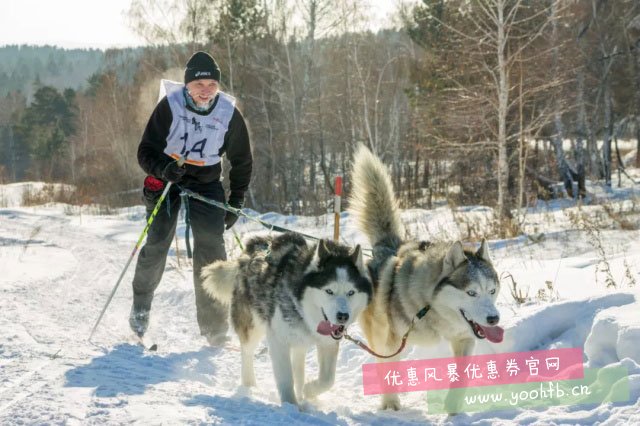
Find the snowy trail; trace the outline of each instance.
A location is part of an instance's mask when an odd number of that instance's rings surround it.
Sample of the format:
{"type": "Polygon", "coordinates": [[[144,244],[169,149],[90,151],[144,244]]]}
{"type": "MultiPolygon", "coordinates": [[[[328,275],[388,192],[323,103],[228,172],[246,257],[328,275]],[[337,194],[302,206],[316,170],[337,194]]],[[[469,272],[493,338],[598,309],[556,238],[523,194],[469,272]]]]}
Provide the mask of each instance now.
{"type": "MultiPolygon", "coordinates": [[[[6,273],[0,277],[0,424],[272,424],[351,425],[478,424],[553,424],[555,416],[570,424],[588,424],[609,419],[633,423],[640,408],[640,360],[624,360],[631,374],[632,402],[596,407],[553,407],[546,410],[511,410],[506,412],[462,414],[452,419],[427,413],[424,392],[404,393],[402,412],[378,412],[378,396],[363,396],[361,365],[374,359],[351,343],[341,345],[335,386],[315,401],[306,402],[302,410],[279,404],[268,354],[256,356],[257,387],[250,390],[239,387],[240,366],[237,337],[224,349],[210,349],[197,332],[191,269],[183,264],[179,269],[172,250],[163,279],[156,293],[147,341],[159,343],[158,353],[144,351],[133,339],[127,323],[131,300],[130,286],[134,265],[130,267],[91,342],[86,340],[144,225],[142,209],[128,210],[114,216],[66,215],[64,206],[0,209],[0,265],[6,273]]],[[[599,339],[590,334],[595,324],[630,340],[640,328],[640,319],[635,322],[631,310],[640,307],[638,292],[619,292],[580,297],[575,288],[558,282],[558,290],[565,298],[555,303],[533,303],[515,308],[506,288],[499,300],[508,339],[500,348],[480,343],[479,351],[488,352],[578,346],[589,340],[591,355],[601,363],[616,364],[618,354],[640,358],[629,345],[610,351],[612,337],[599,339]]],[[[513,274],[543,285],[547,268],[536,259],[553,256],[548,247],[539,246],[527,247],[528,255],[508,258],[514,247],[496,251],[497,261],[503,265],[518,265],[513,274]]],[[[324,223],[319,219],[273,216],[279,225],[293,226],[316,236],[324,223]]],[[[594,254],[583,248],[572,262],[559,262],[560,272],[567,273],[583,261],[586,275],[594,272],[584,259],[592,259],[594,254]]],[[[431,349],[411,349],[406,357],[419,359],[448,355],[446,346],[431,349]]],[[[307,378],[318,374],[314,351],[307,354],[307,378]]],[[[240,224],[237,230],[245,238],[254,232],[265,232],[255,225],[240,224]]],[[[355,235],[350,220],[346,217],[344,235],[355,235]]],[[[615,241],[628,243],[633,238],[626,234],[615,241]]],[[[349,332],[362,336],[357,325],[349,332]]],[[[628,259],[639,258],[636,251],[628,259]]],[[[413,218],[420,212],[410,211],[413,218]]]]}
{"type": "MultiPolygon", "coordinates": [[[[24,409],[62,384],[64,380],[64,370],[67,365],[84,360],[95,354],[95,349],[86,342],[87,333],[86,329],[93,312],[92,308],[101,297],[102,290],[109,281],[103,278],[113,274],[119,262],[118,247],[108,244],[97,246],[84,232],[73,225],[71,219],[58,215],[33,215],[20,211],[12,213],[13,220],[9,221],[10,227],[2,227],[2,238],[11,235],[16,238],[15,243],[2,245],[3,261],[13,263],[13,267],[27,266],[27,272],[22,278],[12,282],[3,282],[3,297],[0,307],[6,314],[2,316],[3,328],[13,331],[4,347],[14,355],[32,362],[13,364],[3,370],[4,381],[12,383],[0,393],[1,415],[11,418],[19,418],[24,409]],[[44,248],[57,252],[54,261],[40,252],[44,248]],[[50,263],[52,268],[44,268],[44,274],[37,272],[38,262],[50,263]],[[10,323],[19,325],[11,327],[10,323]]],[[[48,402],[41,410],[47,411],[48,402]]]]}
{"type": "MultiPolygon", "coordinates": [[[[29,214],[26,208],[3,212],[12,220],[3,223],[2,262],[33,267],[34,271],[10,282],[3,280],[0,324],[3,330],[13,330],[2,343],[3,377],[0,392],[0,419],[11,419],[17,423],[58,422],[73,419],[83,422],[163,422],[167,414],[176,423],[192,421],[195,417],[205,421],[215,399],[236,395],[239,372],[239,353],[233,350],[212,350],[197,333],[190,269],[178,270],[169,264],[162,283],[156,294],[149,339],[159,343],[160,350],[157,354],[145,352],[136,344],[128,329],[127,318],[130,306],[130,285],[134,264],[130,268],[94,336],[94,345],[86,339],[132,248],[131,243],[119,243],[112,232],[97,240],[94,230],[78,225],[78,218],[52,214],[29,214]],[[57,253],[58,263],[50,269],[37,264],[51,261],[42,251],[44,247],[57,253]],[[49,269],[50,273],[37,272],[38,267],[49,269]],[[52,414],[51,407],[58,407],[52,414]]],[[[257,359],[258,380],[261,384],[256,396],[265,398],[272,410],[278,400],[271,375],[269,358],[265,355],[257,359]]],[[[305,418],[305,413],[283,412],[285,417],[305,418]]],[[[312,423],[318,420],[317,415],[307,419],[312,423]]],[[[230,405],[243,404],[241,399],[230,405]]],[[[334,420],[319,423],[333,424],[334,420]]]]}

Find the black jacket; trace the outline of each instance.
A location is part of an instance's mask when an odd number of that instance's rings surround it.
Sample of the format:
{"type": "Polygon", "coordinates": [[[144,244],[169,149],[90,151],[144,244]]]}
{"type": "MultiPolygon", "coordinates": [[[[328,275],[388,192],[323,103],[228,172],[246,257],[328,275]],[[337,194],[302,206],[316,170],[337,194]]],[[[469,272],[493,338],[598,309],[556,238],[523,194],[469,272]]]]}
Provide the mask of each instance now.
{"type": "MultiPolygon", "coordinates": [[[[249,135],[245,122],[239,110],[235,108],[226,133],[224,137],[224,143],[219,153],[221,157],[224,153],[232,166],[229,172],[230,186],[229,203],[237,205],[242,203],[251,178],[252,166],[252,158],[249,135]]],[[[168,99],[164,97],[157,105],[148,122],[138,148],[138,162],[145,172],[157,178],[162,180],[162,172],[167,164],[174,160],[164,152],[173,118],[168,99]]],[[[186,164],[186,172],[180,184],[195,191],[200,187],[209,183],[219,181],[222,168],[220,163],[210,166],[198,166],[186,164]]],[[[207,115],[216,105],[219,97],[217,97],[209,111],[202,113],[190,110],[201,115],[207,115]]]]}

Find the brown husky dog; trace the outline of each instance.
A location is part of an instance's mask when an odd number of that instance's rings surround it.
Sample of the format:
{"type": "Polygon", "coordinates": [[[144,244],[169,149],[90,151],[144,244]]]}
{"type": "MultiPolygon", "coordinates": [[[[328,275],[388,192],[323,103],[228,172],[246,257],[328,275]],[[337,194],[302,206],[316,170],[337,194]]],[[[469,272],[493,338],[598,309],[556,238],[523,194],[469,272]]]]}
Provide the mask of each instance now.
{"type": "MultiPolygon", "coordinates": [[[[360,146],[355,155],[352,171],[352,187],[349,210],[355,215],[359,228],[368,238],[373,248],[373,258],[368,265],[373,278],[374,288],[373,300],[361,315],[360,321],[366,337],[374,351],[380,354],[392,354],[400,347],[403,336],[418,313],[424,308],[429,309],[425,316],[416,321],[407,341],[409,345],[435,345],[443,338],[448,340],[455,357],[472,355],[476,339],[486,339],[492,342],[501,342],[504,330],[497,326],[500,316],[494,304],[501,286],[491,261],[487,242],[483,241],[477,252],[465,251],[460,242],[431,244],[423,241],[405,241],[405,233],[388,171],[381,161],[364,146],[360,146]]],[[[400,402],[397,394],[383,394],[381,408],[399,410],[400,402]]],[[[447,397],[444,405],[451,414],[459,410],[459,402],[447,397]]],[[[378,361],[399,361],[400,355],[389,359],[378,359],[378,361]]]]}

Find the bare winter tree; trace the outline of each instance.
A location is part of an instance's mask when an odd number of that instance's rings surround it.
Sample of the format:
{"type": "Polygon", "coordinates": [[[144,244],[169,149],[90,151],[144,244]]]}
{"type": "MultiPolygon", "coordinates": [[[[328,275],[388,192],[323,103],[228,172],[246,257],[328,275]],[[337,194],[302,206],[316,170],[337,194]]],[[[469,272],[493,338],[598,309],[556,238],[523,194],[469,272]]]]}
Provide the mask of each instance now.
{"type": "Polygon", "coordinates": [[[636,142],[636,151],[635,166],[640,168],[640,15],[636,15],[629,23],[627,27],[630,41],[633,47],[634,69],[635,74],[634,85],[635,114],[636,142]]]}
{"type": "Polygon", "coordinates": [[[135,98],[136,93],[125,89],[125,84],[119,81],[115,72],[102,74],[93,84],[94,95],[83,99],[83,107],[78,121],[79,129],[73,141],[73,154],[76,158],[77,165],[83,172],[76,182],[82,187],[99,186],[102,194],[114,193],[134,188],[140,182],[143,175],[137,163],[137,148],[141,133],[134,118],[137,105],[135,98]]]}
{"type": "MultiPolygon", "coordinates": [[[[563,98],[561,94],[554,95],[554,107],[553,120],[555,131],[551,138],[555,151],[557,167],[566,192],[570,197],[574,197],[573,184],[574,179],[577,179],[577,173],[568,162],[565,156],[564,142],[566,134],[564,124],[562,120],[562,114],[566,107],[563,104],[563,98]]],[[[558,34],[558,19],[560,4],[560,0],[552,0],[550,10],[550,16],[552,32],[551,38],[552,60],[553,73],[555,78],[559,78],[561,72],[561,64],[559,56],[560,47],[562,43],[558,34]]]]}
{"type": "MultiPolygon", "coordinates": [[[[612,164],[612,142],[617,136],[613,130],[625,129],[621,124],[636,115],[631,111],[635,109],[633,100],[627,102],[630,93],[626,82],[633,76],[624,73],[631,68],[627,65],[633,62],[629,50],[633,40],[629,40],[633,33],[633,17],[637,12],[637,3],[626,0],[615,2],[593,0],[576,3],[575,10],[581,21],[578,39],[583,51],[585,76],[585,82],[593,81],[593,84],[585,85],[588,97],[585,105],[593,105],[587,113],[589,117],[586,122],[592,126],[593,141],[588,140],[587,149],[590,161],[591,174],[597,178],[603,178],[607,186],[611,186],[612,164]],[[602,139],[602,151],[599,153],[594,139],[602,139]],[[627,112],[625,112],[625,104],[630,105],[627,112]]],[[[617,160],[618,168],[623,167],[617,160]]],[[[638,99],[632,95],[631,99],[638,99]]]]}
{"type": "Polygon", "coordinates": [[[445,38],[449,52],[436,51],[439,58],[445,58],[444,66],[452,75],[443,78],[443,89],[438,91],[445,96],[441,129],[436,131],[435,137],[450,146],[465,146],[469,149],[481,150],[490,147],[496,155],[495,175],[497,194],[496,209],[500,219],[509,218],[511,205],[510,190],[512,157],[517,155],[516,142],[523,135],[533,136],[545,123],[549,113],[542,96],[562,82],[534,65],[549,63],[550,51],[543,41],[556,17],[551,8],[560,8],[555,2],[548,4],[518,0],[495,0],[440,2],[442,1],[424,1],[422,34],[428,39],[437,36],[445,38]],[[520,121],[516,119],[520,107],[529,117],[521,122],[525,129],[520,128],[520,121]],[[528,73],[527,78],[522,78],[515,70],[528,73]],[[517,90],[521,80],[526,87],[517,90]]]}
{"type": "Polygon", "coordinates": [[[212,0],[132,0],[130,7],[127,14],[129,21],[129,26],[151,46],[163,45],[173,55],[173,60],[177,63],[181,62],[185,54],[185,50],[192,51],[206,41],[207,29],[213,25],[212,0]]]}

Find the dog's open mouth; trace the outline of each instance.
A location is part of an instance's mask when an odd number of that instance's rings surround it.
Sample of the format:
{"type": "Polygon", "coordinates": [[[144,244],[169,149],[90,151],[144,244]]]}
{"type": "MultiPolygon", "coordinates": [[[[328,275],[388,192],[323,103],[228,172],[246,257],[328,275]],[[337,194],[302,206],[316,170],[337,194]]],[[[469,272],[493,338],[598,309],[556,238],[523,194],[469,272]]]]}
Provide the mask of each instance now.
{"type": "Polygon", "coordinates": [[[491,342],[496,343],[502,342],[504,334],[504,330],[498,326],[483,326],[468,318],[465,312],[461,308],[460,311],[463,317],[469,324],[475,336],[480,339],[484,339],[485,338],[491,342]]]}
{"type": "Polygon", "coordinates": [[[317,332],[322,335],[330,335],[333,339],[338,340],[342,338],[345,331],[344,325],[339,325],[331,323],[322,309],[322,313],[325,320],[319,323],[317,327],[317,332]]]}

